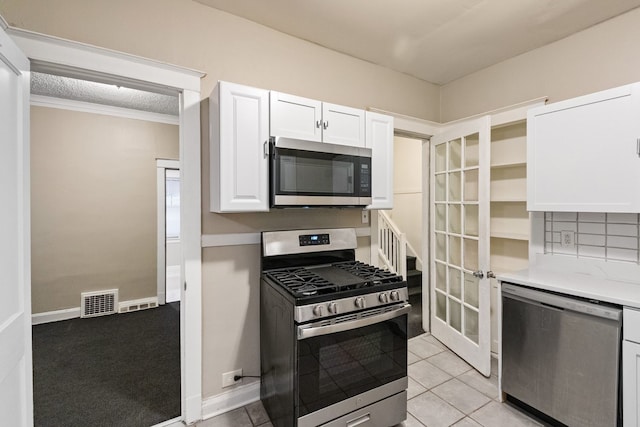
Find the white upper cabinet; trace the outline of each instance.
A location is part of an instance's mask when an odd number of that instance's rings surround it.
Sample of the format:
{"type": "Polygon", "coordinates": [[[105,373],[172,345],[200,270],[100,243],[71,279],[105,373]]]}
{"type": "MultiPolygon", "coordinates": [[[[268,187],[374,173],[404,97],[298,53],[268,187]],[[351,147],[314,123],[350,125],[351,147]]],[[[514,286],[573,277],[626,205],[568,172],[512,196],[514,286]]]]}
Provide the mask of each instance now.
{"type": "Polygon", "coordinates": [[[640,108],[640,83],[629,85],[529,110],[527,126],[527,209],[531,211],[612,212],[640,212],[640,108]]]}
{"type": "Polygon", "coordinates": [[[269,117],[269,91],[225,82],[219,82],[210,97],[210,186],[211,192],[210,211],[215,212],[256,212],[269,210],[268,159],[269,117]]]}
{"type": "Polygon", "coordinates": [[[365,147],[365,129],[364,110],[332,104],[292,95],[271,91],[270,99],[271,113],[271,135],[275,136],[361,147],[365,147]]]}
{"type": "Polygon", "coordinates": [[[310,99],[272,91],[270,93],[270,107],[271,115],[270,119],[272,136],[278,136],[322,142],[322,102],[310,99]]]}
{"type": "Polygon", "coordinates": [[[393,209],[393,169],[394,159],[393,155],[394,151],[393,142],[394,128],[393,117],[367,111],[365,115],[366,119],[366,148],[372,149],[372,204],[366,207],[369,209],[393,209]]]}
{"type": "Polygon", "coordinates": [[[365,147],[365,114],[364,110],[327,103],[323,103],[322,107],[323,115],[322,113],[323,142],[360,147],[365,147]]]}

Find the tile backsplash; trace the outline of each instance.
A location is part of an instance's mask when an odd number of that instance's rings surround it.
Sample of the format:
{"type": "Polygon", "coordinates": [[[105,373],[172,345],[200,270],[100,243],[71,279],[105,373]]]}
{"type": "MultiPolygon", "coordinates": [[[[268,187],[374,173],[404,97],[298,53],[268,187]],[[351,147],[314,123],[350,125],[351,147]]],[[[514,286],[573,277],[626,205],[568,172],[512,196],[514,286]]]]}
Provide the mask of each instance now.
{"type": "Polygon", "coordinates": [[[544,217],[545,231],[545,254],[574,256],[578,258],[590,258],[608,261],[620,261],[640,264],[640,214],[600,213],[550,212],[546,212],[544,217]]]}

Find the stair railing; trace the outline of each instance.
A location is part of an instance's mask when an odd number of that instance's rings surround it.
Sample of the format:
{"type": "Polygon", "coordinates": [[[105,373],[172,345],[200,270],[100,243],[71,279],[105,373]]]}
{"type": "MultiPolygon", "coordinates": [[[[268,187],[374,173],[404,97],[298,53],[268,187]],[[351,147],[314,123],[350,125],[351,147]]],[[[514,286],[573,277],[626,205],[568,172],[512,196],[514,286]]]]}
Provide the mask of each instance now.
{"type": "Polygon", "coordinates": [[[378,233],[379,241],[378,255],[383,264],[383,267],[396,274],[401,275],[406,281],[407,275],[406,265],[407,249],[407,242],[405,234],[401,232],[385,212],[378,210],[378,233]]]}

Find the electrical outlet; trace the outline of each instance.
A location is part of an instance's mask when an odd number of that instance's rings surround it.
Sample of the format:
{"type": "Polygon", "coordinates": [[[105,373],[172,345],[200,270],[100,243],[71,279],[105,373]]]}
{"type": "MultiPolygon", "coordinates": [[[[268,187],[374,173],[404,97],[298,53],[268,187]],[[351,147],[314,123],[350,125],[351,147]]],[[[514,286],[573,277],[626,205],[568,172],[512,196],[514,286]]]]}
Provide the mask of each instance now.
{"type": "Polygon", "coordinates": [[[222,388],[229,387],[238,384],[242,383],[242,378],[238,379],[240,380],[235,381],[234,376],[238,376],[242,377],[242,369],[238,369],[238,370],[227,372],[222,374],[222,388]]]}
{"type": "Polygon", "coordinates": [[[369,222],[369,211],[367,210],[363,210],[362,213],[362,223],[364,224],[368,224],[369,222]]]}
{"type": "Polygon", "coordinates": [[[574,240],[575,233],[572,231],[561,231],[561,247],[567,248],[571,248],[575,245],[574,240]]]}

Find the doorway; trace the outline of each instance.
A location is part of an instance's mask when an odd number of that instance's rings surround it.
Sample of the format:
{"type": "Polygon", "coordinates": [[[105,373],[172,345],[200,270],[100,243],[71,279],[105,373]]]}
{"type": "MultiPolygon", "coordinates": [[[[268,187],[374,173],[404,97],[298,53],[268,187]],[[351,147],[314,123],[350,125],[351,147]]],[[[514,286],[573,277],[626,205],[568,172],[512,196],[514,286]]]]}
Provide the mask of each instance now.
{"type": "Polygon", "coordinates": [[[422,230],[422,221],[423,213],[422,206],[423,188],[422,171],[423,167],[422,162],[423,139],[397,134],[394,137],[394,206],[392,210],[385,212],[397,229],[405,235],[407,257],[406,262],[406,277],[409,293],[409,301],[412,307],[409,317],[408,333],[410,338],[424,333],[422,310],[422,292],[423,272],[422,243],[423,239],[422,230]]]}
{"type": "MultiPolygon", "coordinates": [[[[176,116],[168,123],[142,119],[142,109],[130,113],[135,117],[125,117],[132,108],[119,108],[117,116],[113,111],[99,111],[100,104],[84,112],[78,98],[85,95],[90,101],[93,94],[113,93],[113,104],[126,104],[130,98],[153,97],[157,95],[126,88],[32,71],[31,143],[32,235],[32,306],[34,317],[80,306],[79,318],[33,326],[34,425],[45,425],[54,420],[66,425],[98,424],[127,425],[151,425],[180,416],[180,304],[159,308],[156,293],[155,262],[156,251],[156,156],[179,157],[179,134],[176,116]],[[48,97],[46,88],[64,86],[71,81],[70,87],[92,87],[86,91],[56,91],[57,98],[48,97]],[[91,303],[85,303],[87,293],[91,294],[91,303]],[[56,105],[61,98],[66,103],[56,105]]],[[[160,95],[177,114],[178,93],[171,97],[160,95]]],[[[177,220],[170,231],[179,236],[179,214],[177,220]]]]}
{"type": "MultiPolygon", "coordinates": [[[[186,189],[181,196],[181,216],[184,225],[181,231],[183,269],[181,282],[189,284],[188,290],[182,289],[180,318],[181,350],[181,417],[186,424],[192,423],[201,418],[202,387],[201,360],[201,271],[202,267],[200,243],[201,231],[200,214],[201,199],[200,152],[200,83],[203,73],[66,40],[7,27],[6,32],[30,60],[32,65],[37,64],[51,69],[71,72],[78,76],[99,76],[110,82],[126,82],[139,88],[148,89],[170,90],[179,93],[179,124],[180,128],[181,188],[186,189]]],[[[24,338],[26,345],[26,369],[31,371],[31,337],[28,333],[24,338]]],[[[32,396],[30,387],[22,388],[25,407],[31,408],[32,396]]],[[[30,280],[24,280],[25,293],[30,299],[30,280]]],[[[31,310],[26,308],[23,320],[28,327],[31,310]]],[[[29,221],[28,208],[24,220],[29,221]]],[[[28,176],[29,167],[27,163],[25,170],[28,176]]],[[[24,123],[28,126],[28,114],[24,123]]],[[[24,194],[30,194],[28,187],[24,194]]]]}

